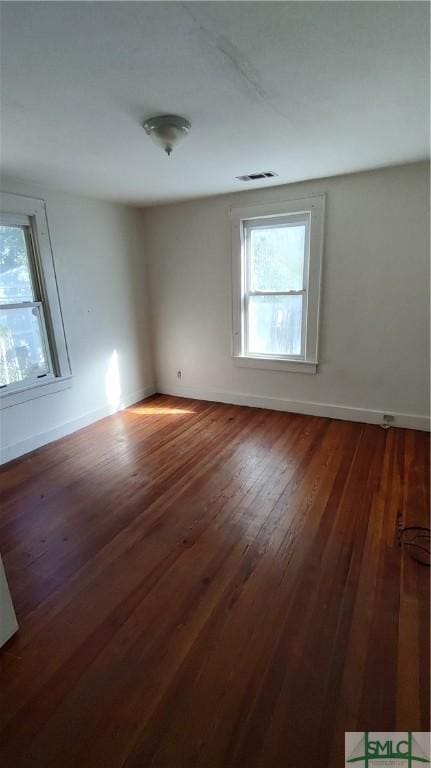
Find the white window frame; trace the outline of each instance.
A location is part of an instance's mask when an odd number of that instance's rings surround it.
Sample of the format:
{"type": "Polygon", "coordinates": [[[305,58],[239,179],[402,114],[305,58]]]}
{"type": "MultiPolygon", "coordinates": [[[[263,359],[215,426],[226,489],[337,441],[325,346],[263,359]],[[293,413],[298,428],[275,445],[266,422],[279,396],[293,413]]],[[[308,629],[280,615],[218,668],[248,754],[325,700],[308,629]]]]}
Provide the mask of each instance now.
{"type": "Polygon", "coordinates": [[[306,373],[316,373],[318,364],[318,337],[324,226],[325,194],[310,197],[242,207],[231,207],[230,212],[232,223],[232,356],[236,365],[253,368],[306,373]],[[303,222],[307,224],[305,249],[303,290],[285,292],[249,291],[247,278],[246,237],[252,227],[267,226],[273,224],[287,223],[293,225],[303,222]],[[247,353],[247,314],[249,295],[265,295],[270,294],[278,295],[303,294],[303,314],[302,349],[300,355],[268,355],[247,353]]]}
{"type": "Polygon", "coordinates": [[[38,310],[46,356],[47,372],[41,376],[9,384],[0,388],[0,410],[40,396],[62,390],[71,386],[71,369],[61,309],[54,263],[49,233],[45,201],[36,198],[0,192],[0,223],[6,225],[26,226],[27,247],[33,286],[37,296],[35,301],[7,305],[8,308],[33,307],[38,310]]]}

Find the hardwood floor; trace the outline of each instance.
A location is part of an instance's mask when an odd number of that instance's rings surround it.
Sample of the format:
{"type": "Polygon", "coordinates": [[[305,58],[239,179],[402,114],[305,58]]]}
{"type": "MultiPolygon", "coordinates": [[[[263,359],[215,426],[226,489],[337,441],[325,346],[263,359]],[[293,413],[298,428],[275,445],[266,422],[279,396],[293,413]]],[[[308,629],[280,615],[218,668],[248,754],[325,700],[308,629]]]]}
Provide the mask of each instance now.
{"type": "Polygon", "coordinates": [[[1,650],[0,752],[5,768],[154,768],[254,768],[324,768],[344,765],[344,730],[428,730],[428,596],[429,570],[413,561],[398,545],[397,528],[428,519],[428,434],[199,401],[157,396],[5,466],[1,471],[0,547],[20,622],[20,632],[1,650]]]}

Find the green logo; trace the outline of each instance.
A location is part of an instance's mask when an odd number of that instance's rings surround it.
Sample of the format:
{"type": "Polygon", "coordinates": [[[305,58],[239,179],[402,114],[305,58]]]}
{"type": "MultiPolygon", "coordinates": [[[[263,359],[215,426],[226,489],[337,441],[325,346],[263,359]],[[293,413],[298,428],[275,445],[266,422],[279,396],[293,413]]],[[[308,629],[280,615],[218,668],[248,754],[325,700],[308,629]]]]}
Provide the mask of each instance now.
{"type": "Polygon", "coordinates": [[[381,765],[390,766],[401,766],[411,768],[418,763],[430,764],[430,760],[423,748],[418,742],[413,732],[400,732],[383,734],[377,733],[372,736],[371,732],[364,732],[362,737],[347,757],[347,738],[346,742],[346,764],[361,763],[366,768],[379,764],[374,761],[386,761],[381,765]]]}

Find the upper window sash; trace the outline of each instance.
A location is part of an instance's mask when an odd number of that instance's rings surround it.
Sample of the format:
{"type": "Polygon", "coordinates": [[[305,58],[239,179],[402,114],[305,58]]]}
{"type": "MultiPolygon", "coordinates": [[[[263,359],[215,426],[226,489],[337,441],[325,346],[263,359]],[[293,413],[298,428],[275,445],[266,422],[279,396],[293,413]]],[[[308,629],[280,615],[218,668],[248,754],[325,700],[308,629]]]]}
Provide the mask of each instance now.
{"type": "MultiPolygon", "coordinates": [[[[32,300],[25,299],[14,303],[21,304],[28,304],[34,301],[42,301],[42,295],[34,243],[34,238],[30,219],[27,217],[10,216],[0,215],[0,226],[5,226],[17,228],[22,230],[25,243],[26,255],[32,296],[32,300]]],[[[0,296],[0,307],[5,308],[11,307],[11,302],[2,300],[0,296]]]]}
{"type": "MultiPolygon", "coordinates": [[[[264,293],[282,295],[286,295],[298,293],[307,289],[310,240],[310,216],[302,214],[293,214],[284,216],[276,214],[270,216],[242,221],[242,260],[247,262],[248,265],[251,255],[251,234],[253,230],[276,228],[296,227],[301,225],[305,227],[304,259],[303,272],[303,288],[299,291],[284,291],[280,290],[274,291],[248,291],[251,293],[264,293]]],[[[248,266],[245,273],[246,279],[246,289],[250,283],[248,266]]]]}

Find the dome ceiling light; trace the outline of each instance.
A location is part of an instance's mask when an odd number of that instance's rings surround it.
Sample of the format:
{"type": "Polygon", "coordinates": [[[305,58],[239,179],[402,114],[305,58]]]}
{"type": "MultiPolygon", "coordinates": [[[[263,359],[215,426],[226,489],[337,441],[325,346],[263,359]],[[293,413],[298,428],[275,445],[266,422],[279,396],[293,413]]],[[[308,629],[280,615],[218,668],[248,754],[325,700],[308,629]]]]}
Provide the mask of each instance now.
{"type": "Polygon", "coordinates": [[[162,115],[149,118],[143,125],[145,131],[150,137],[154,143],[162,147],[168,156],[170,156],[175,146],[179,144],[188,133],[191,127],[191,123],[186,119],[180,116],[174,115],[162,115]]]}

